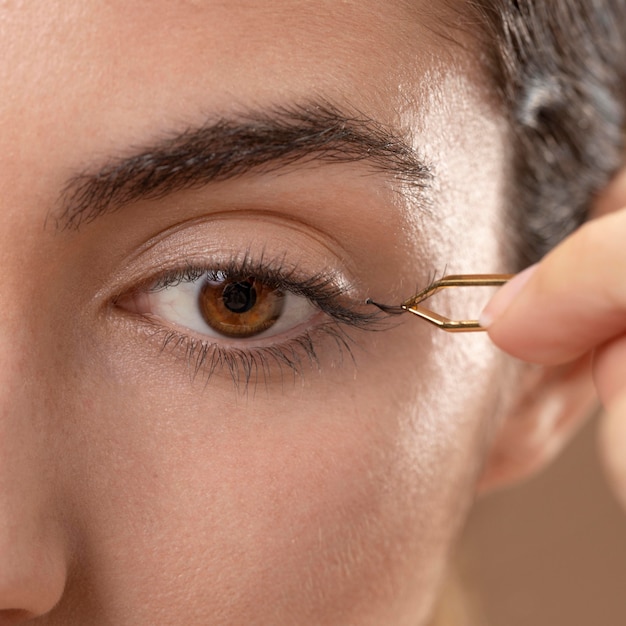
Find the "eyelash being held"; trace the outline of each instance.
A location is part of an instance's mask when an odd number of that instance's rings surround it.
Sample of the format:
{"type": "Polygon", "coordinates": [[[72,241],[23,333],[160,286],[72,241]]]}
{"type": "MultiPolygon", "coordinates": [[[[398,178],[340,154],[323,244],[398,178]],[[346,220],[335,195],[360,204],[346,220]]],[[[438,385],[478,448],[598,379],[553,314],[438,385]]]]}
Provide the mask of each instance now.
{"type": "Polygon", "coordinates": [[[336,273],[326,273],[306,277],[296,265],[285,268],[284,258],[268,262],[262,258],[254,262],[247,253],[243,259],[233,259],[224,263],[216,263],[209,268],[200,266],[196,263],[188,263],[182,268],[166,271],[134,292],[155,293],[206,278],[212,280],[227,278],[230,283],[251,277],[269,288],[304,298],[327,317],[319,321],[309,320],[310,326],[293,337],[282,339],[278,333],[276,341],[265,345],[235,346],[226,337],[222,341],[194,336],[192,330],[188,333],[171,326],[159,316],[142,315],[152,325],[153,335],[161,338],[161,351],[181,354],[195,379],[201,373],[207,382],[217,373],[223,371],[229,375],[237,390],[247,390],[250,384],[262,382],[267,386],[276,376],[276,369],[282,383],[285,371],[291,372],[294,382],[302,373],[305,365],[321,368],[319,345],[323,337],[328,337],[338,351],[341,364],[345,353],[355,362],[352,349],[356,342],[346,330],[350,328],[377,330],[381,328],[380,321],[386,317],[380,311],[362,310],[363,302],[357,303],[347,295],[348,288],[336,273]]]}

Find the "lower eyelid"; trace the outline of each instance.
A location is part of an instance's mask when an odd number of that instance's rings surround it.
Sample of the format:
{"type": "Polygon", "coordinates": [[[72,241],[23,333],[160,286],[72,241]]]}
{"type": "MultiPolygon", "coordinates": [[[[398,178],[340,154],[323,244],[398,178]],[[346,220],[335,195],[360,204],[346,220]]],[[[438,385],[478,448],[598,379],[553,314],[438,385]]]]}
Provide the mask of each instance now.
{"type": "MultiPolygon", "coordinates": [[[[166,326],[153,316],[135,315],[119,318],[125,328],[132,330],[140,344],[152,345],[155,357],[172,359],[189,372],[192,381],[198,379],[207,383],[215,377],[230,379],[237,391],[246,392],[250,386],[261,384],[268,388],[276,383],[280,393],[285,392],[284,383],[292,379],[295,384],[308,370],[321,372],[324,363],[339,361],[343,366],[350,362],[357,366],[353,350],[360,345],[346,328],[339,322],[330,319],[321,311],[303,328],[297,328],[288,336],[274,336],[254,343],[233,345],[200,337],[183,329],[166,326]]],[[[162,373],[162,365],[157,365],[158,370],[162,373]]],[[[142,359],[142,368],[147,363],[142,359]]]]}

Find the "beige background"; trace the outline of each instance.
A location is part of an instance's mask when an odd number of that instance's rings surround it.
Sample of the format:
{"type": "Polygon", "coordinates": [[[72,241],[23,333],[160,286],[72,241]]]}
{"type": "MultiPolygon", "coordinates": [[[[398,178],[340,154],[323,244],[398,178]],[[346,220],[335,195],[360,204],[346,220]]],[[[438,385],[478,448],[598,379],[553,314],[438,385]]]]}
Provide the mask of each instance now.
{"type": "Polygon", "coordinates": [[[492,626],[626,626],[626,515],[619,508],[608,489],[596,453],[596,419],[582,430],[559,460],[540,476],[512,490],[489,496],[479,503],[467,527],[460,557],[464,578],[480,593],[485,616],[480,622],[492,626]]]}

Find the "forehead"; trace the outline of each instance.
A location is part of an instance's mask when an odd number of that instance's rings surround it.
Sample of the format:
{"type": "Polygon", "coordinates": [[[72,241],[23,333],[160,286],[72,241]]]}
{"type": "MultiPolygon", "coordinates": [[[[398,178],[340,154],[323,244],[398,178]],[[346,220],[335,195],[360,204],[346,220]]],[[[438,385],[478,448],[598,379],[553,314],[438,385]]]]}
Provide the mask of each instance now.
{"type": "Polygon", "coordinates": [[[322,91],[328,96],[364,99],[366,106],[378,106],[386,93],[410,82],[417,86],[436,52],[445,42],[434,33],[440,20],[421,0],[411,2],[371,0],[350,1],[324,0],[240,0],[234,3],[215,0],[147,0],[132,2],[91,0],[63,1],[40,3],[0,3],[0,36],[3,42],[3,61],[0,67],[0,81],[14,96],[0,103],[5,112],[17,113],[28,98],[28,111],[44,113],[49,118],[57,111],[85,116],[85,105],[94,99],[105,112],[114,102],[116,110],[131,109],[141,103],[144,115],[171,102],[173,94],[191,101],[201,95],[205,108],[229,108],[253,98],[258,103],[277,96],[290,98],[322,91]]]}
{"type": "Polygon", "coordinates": [[[89,154],[95,159],[124,145],[143,144],[161,129],[186,127],[209,117],[248,108],[319,98],[350,105],[385,123],[398,123],[404,106],[415,109],[414,103],[422,101],[441,69],[460,62],[462,50],[440,35],[443,21],[425,1],[339,0],[237,0],[140,0],[130,3],[120,0],[53,0],[44,3],[0,2],[0,35],[3,51],[0,67],[0,166],[19,168],[48,189],[59,186],[61,180],[89,154]],[[67,164],[67,172],[59,172],[57,164],[67,164]]]}

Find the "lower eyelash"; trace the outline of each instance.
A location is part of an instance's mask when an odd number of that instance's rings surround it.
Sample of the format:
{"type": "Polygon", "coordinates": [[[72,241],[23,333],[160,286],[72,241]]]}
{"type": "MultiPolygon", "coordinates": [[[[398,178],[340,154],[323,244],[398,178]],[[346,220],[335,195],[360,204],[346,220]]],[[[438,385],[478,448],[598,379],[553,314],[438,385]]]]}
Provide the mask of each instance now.
{"type": "Polygon", "coordinates": [[[215,374],[224,371],[229,375],[236,390],[241,393],[248,394],[251,384],[255,389],[260,381],[267,387],[276,377],[276,370],[278,369],[281,385],[285,382],[285,373],[290,371],[294,384],[302,375],[305,367],[313,367],[319,371],[321,367],[316,347],[320,335],[325,335],[334,342],[342,365],[346,354],[356,367],[353,349],[356,343],[341,326],[340,322],[330,321],[280,344],[246,349],[221,346],[217,343],[196,338],[171,329],[156,328],[152,336],[161,336],[161,352],[169,352],[174,355],[178,354],[186,361],[193,381],[201,374],[206,385],[215,374]]]}

